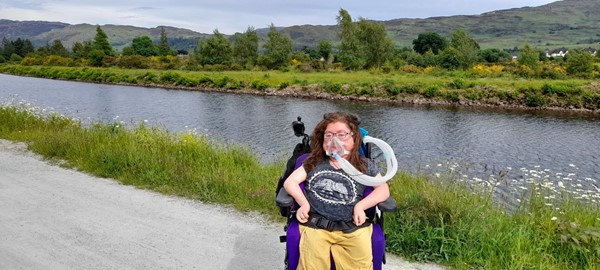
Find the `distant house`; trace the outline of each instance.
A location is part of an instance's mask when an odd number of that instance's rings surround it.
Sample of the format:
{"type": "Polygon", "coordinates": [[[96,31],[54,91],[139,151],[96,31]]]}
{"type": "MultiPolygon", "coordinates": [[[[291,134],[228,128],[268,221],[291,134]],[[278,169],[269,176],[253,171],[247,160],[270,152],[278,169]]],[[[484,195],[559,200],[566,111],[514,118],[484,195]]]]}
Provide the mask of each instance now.
{"type": "Polygon", "coordinates": [[[188,57],[188,52],[187,50],[179,49],[181,50],[177,50],[177,56],[180,57],[188,57]]]}
{"type": "Polygon", "coordinates": [[[568,53],[568,49],[564,47],[561,48],[552,50],[547,50],[546,52],[546,56],[550,58],[550,57],[554,58],[555,57],[563,57],[568,53]]]}
{"type": "MultiPolygon", "coordinates": [[[[546,52],[546,56],[550,58],[551,57],[563,57],[569,52],[568,49],[563,47],[563,48],[552,50],[547,50],[546,52]]],[[[597,50],[591,47],[586,48],[581,51],[586,51],[593,55],[594,56],[596,56],[597,52],[597,50]]]]}
{"type": "Polygon", "coordinates": [[[583,49],[583,51],[586,51],[590,53],[594,56],[596,56],[597,52],[597,50],[591,47],[587,47],[589,48],[583,49]]]}

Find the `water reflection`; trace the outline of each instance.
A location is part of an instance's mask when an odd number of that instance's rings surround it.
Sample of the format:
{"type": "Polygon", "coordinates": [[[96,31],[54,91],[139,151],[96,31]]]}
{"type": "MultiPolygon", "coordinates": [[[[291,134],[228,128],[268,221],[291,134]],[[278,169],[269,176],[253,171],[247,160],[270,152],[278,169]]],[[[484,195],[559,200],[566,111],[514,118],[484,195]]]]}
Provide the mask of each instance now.
{"type": "Polygon", "coordinates": [[[110,122],[117,120],[130,125],[146,121],[151,125],[162,126],[174,132],[194,130],[222,142],[241,144],[251,147],[265,163],[285,157],[299,139],[293,136],[290,123],[301,115],[309,133],[325,112],[341,110],[359,114],[364,127],[369,130],[371,135],[387,141],[396,151],[400,169],[431,175],[453,173],[460,181],[485,182],[498,188],[506,195],[514,196],[533,182],[530,171],[549,171],[540,179],[549,181],[556,186],[561,181],[565,183],[576,183],[571,188],[597,192],[600,174],[600,127],[598,119],[573,115],[553,116],[535,113],[508,113],[500,111],[479,111],[460,108],[436,108],[401,106],[389,106],[384,104],[302,99],[169,90],[155,88],[129,87],[48,80],[0,75],[0,103],[24,101],[84,120],[110,122]]]}

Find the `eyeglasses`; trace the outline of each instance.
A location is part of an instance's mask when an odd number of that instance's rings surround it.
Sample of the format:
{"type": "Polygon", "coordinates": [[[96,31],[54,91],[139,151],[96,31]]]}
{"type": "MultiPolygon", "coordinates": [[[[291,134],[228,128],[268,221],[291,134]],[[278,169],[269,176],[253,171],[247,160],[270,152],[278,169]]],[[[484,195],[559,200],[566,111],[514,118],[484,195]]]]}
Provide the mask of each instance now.
{"type": "Polygon", "coordinates": [[[325,140],[329,140],[332,139],[334,135],[339,139],[342,140],[344,140],[348,138],[348,135],[352,136],[355,134],[352,132],[341,132],[335,133],[327,132],[325,133],[324,134],[324,138],[325,140]]]}

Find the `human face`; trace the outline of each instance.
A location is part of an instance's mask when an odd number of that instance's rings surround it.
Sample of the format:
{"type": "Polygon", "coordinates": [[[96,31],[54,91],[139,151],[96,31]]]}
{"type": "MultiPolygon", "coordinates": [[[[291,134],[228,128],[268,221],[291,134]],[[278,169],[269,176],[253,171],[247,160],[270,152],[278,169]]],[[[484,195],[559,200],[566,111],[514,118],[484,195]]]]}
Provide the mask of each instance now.
{"type": "Polygon", "coordinates": [[[330,140],[332,140],[333,136],[337,136],[336,134],[348,134],[344,139],[340,139],[344,144],[344,148],[350,152],[354,146],[354,139],[353,134],[349,127],[346,123],[340,122],[335,122],[328,124],[324,133],[327,134],[334,134],[331,138],[324,138],[323,143],[323,149],[326,149],[328,144],[330,140]]]}

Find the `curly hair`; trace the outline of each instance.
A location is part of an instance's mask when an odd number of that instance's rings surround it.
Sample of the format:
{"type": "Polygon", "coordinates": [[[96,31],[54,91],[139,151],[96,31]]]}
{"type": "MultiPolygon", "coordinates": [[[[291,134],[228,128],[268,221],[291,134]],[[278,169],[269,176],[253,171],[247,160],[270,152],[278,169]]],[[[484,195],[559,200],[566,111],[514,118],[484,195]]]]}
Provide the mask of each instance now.
{"type": "Polygon", "coordinates": [[[313,170],[318,164],[329,158],[323,148],[325,130],[329,124],[339,122],[347,124],[353,134],[352,136],[354,143],[354,147],[350,151],[350,153],[347,159],[355,168],[362,172],[366,172],[366,162],[361,157],[359,153],[359,146],[362,145],[362,136],[359,129],[360,121],[359,117],[353,114],[342,112],[333,112],[324,114],[323,120],[318,123],[314,129],[310,137],[310,142],[311,152],[308,158],[304,161],[303,165],[306,171],[309,172],[313,170]]]}

